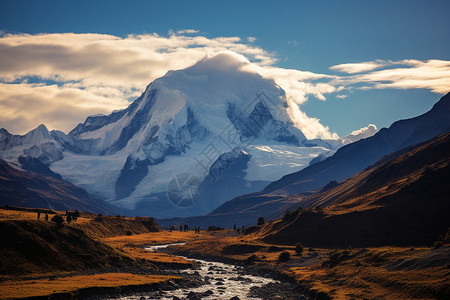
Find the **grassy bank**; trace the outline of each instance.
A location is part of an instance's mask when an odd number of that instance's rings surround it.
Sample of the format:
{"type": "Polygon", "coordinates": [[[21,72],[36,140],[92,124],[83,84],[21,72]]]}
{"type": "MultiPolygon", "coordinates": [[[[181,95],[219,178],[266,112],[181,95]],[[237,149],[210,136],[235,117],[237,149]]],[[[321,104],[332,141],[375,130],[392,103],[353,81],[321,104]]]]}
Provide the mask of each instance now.
{"type": "MultiPolygon", "coordinates": [[[[139,245],[145,244],[145,236],[154,233],[159,236],[161,229],[152,218],[136,218],[112,217],[83,213],[76,221],[60,224],[46,220],[44,211],[37,219],[37,211],[22,209],[1,209],[0,214],[0,245],[0,299],[39,297],[59,297],[68,298],[75,296],[107,293],[111,294],[125,292],[156,289],[169,280],[180,281],[179,277],[158,275],[159,269],[168,267],[181,268],[193,267],[191,262],[167,255],[150,254],[139,245]],[[136,242],[129,241],[123,242],[131,238],[137,238],[136,242]]],[[[65,212],[51,212],[49,219],[58,214],[65,218],[65,212]]]]}
{"type": "Polygon", "coordinates": [[[10,299],[36,297],[41,297],[45,298],[49,296],[63,298],[79,297],[80,295],[89,296],[111,292],[118,292],[136,289],[144,290],[145,286],[150,289],[155,288],[170,280],[179,280],[179,278],[170,276],[146,275],[139,275],[128,273],[102,273],[104,274],[84,275],[79,275],[67,277],[24,280],[20,281],[14,280],[3,281],[1,284],[0,295],[0,299],[10,299]]]}

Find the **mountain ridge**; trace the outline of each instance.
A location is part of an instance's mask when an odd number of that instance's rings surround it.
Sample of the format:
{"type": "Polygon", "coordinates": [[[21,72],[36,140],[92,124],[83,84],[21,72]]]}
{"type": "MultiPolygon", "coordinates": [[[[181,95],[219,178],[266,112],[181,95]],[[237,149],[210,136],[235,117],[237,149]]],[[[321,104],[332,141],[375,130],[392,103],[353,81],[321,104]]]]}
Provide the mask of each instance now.
{"type": "MultiPolygon", "coordinates": [[[[221,226],[231,227],[237,223],[242,223],[247,226],[254,224],[260,215],[268,219],[276,219],[282,217],[286,209],[291,209],[298,201],[297,197],[306,197],[312,192],[322,188],[331,182],[343,180],[359,172],[373,164],[395,150],[399,151],[405,147],[409,147],[411,143],[419,143],[424,142],[438,135],[450,131],[450,93],[441,98],[430,111],[413,118],[395,122],[388,128],[383,128],[373,136],[342,147],[332,156],[322,161],[307,167],[298,172],[287,175],[280,179],[267,185],[262,191],[239,196],[226,202],[204,217],[197,217],[192,220],[203,225],[211,224],[221,226]],[[393,137],[401,135],[401,142],[397,142],[393,137]],[[292,196],[295,194],[303,194],[298,196],[292,196]],[[388,143],[392,140],[396,143],[388,143]],[[396,131],[390,134],[391,130],[396,131]]],[[[183,219],[170,219],[168,220],[160,220],[161,224],[166,225],[172,222],[183,222],[183,219]]]]}
{"type": "Polygon", "coordinates": [[[448,200],[449,188],[445,181],[450,177],[450,132],[431,140],[391,155],[335,186],[299,200],[296,207],[311,207],[307,210],[299,210],[289,219],[282,221],[264,234],[264,240],[273,242],[294,244],[297,240],[309,245],[328,247],[342,247],[350,245],[359,247],[391,245],[430,245],[437,240],[439,235],[445,236],[450,224],[448,217],[450,213],[450,204],[448,200]]]}
{"type": "Polygon", "coordinates": [[[44,175],[29,171],[25,171],[15,168],[5,161],[0,159],[0,205],[7,205],[23,207],[40,208],[47,208],[60,211],[71,210],[77,210],[96,213],[113,214],[117,212],[115,209],[106,203],[89,195],[86,191],[52,175],[44,175]]]}
{"type": "Polygon", "coordinates": [[[56,130],[49,131],[43,124],[23,136],[12,135],[5,130],[0,130],[0,157],[19,166],[50,174],[59,174],[65,180],[88,191],[92,195],[135,213],[160,217],[196,215],[209,213],[224,201],[245,193],[258,191],[263,185],[286,174],[286,165],[293,171],[308,165],[312,158],[339,148],[344,141],[338,140],[308,140],[287,113],[287,102],[285,93],[272,79],[268,79],[255,72],[244,71],[242,67],[247,63],[242,57],[226,52],[222,52],[202,60],[190,67],[182,70],[172,71],[150,83],[142,94],[125,109],[106,115],[91,115],[67,134],[56,130]],[[187,172],[199,180],[204,188],[198,199],[194,199],[192,207],[179,207],[171,201],[170,181],[187,172]],[[217,184],[211,181],[211,167],[220,163],[224,165],[234,165],[233,172],[221,172],[221,187],[235,183],[240,188],[232,189],[223,188],[221,197],[215,199],[217,184]],[[231,158],[236,147],[245,147],[249,160],[246,164],[237,165],[231,158]],[[29,161],[36,158],[53,173],[37,163],[22,164],[19,159],[22,155],[29,161]],[[224,157],[230,158],[229,162],[220,161],[224,157]],[[271,158],[271,164],[263,163],[271,158]]]}

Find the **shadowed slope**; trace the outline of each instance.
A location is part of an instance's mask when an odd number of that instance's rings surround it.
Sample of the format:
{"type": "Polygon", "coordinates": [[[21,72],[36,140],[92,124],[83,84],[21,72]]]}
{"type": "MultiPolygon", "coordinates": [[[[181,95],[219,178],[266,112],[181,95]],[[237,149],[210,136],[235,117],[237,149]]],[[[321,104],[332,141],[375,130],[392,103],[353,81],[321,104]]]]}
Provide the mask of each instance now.
{"type": "Polygon", "coordinates": [[[47,176],[30,171],[23,171],[13,167],[3,160],[0,160],[0,205],[8,204],[14,206],[37,208],[47,208],[60,211],[69,210],[76,210],[92,212],[114,213],[115,209],[106,203],[93,197],[83,189],[77,187],[67,182],[51,176],[47,176]]]}
{"type": "Polygon", "coordinates": [[[332,188],[299,200],[297,205],[312,207],[316,209],[298,212],[290,221],[282,222],[265,236],[266,241],[285,244],[293,244],[299,241],[308,245],[330,247],[396,245],[431,245],[440,234],[444,236],[450,225],[450,202],[449,198],[450,190],[448,183],[450,176],[450,132],[427,143],[419,145],[400,155],[396,153],[384,158],[372,166],[332,188]]]}
{"type": "Polygon", "coordinates": [[[392,124],[388,129],[384,128],[373,136],[348,145],[341,148],[331,157],[321,162],[306,168],[299,172],[287,175],[280,179],[268,185],[261,193],[270,193],[275,192],[292,194],[320,188],[332,180],[340,181],[353,175],[368,166],[374,163],[385,155],[399,150],[428,140],[436,136],[450,131],[450,93],[440,99],[429,112],[414,118],[398,121],[392,124]]]}
{"type": "Polygon", "coordinates": [[[65,271],[78,271],[88,269],[100,269],[110,267],[132,266],[136,265],[132,258],[90,238],[82,230],[67,226],[59,227],[55,224],[51,222],[20,220],[2,220],[0,223],[1,240],[0,257],[0,275],[18,275],[65,271]]]}

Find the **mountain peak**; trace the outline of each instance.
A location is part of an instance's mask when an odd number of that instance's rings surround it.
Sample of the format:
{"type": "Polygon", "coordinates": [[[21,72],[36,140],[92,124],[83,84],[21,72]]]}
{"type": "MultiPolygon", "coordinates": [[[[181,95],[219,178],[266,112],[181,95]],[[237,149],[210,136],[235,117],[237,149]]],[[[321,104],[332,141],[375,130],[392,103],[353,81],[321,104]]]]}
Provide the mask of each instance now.
{"type": "Polygon", "coordinates": [[[38,144],[47,139],[52,139],[50,133],[47,128],[44,124],[40,124],[39,126],[25,134],[23,141],[24,144],[38,144]]]}

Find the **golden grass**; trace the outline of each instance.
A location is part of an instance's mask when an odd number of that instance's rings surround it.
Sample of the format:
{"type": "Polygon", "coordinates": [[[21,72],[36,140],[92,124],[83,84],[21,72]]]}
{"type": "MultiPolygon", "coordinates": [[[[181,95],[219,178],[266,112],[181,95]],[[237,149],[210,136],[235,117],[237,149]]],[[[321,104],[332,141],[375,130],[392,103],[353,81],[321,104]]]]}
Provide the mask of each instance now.
{"type": "Polygon", "coordinates": [[[422,248],[413,250],[397,247],[382,247],[378,248],[370,248],[367,255],[358,255],[353,258],[344,261],[333,267],[317,265],[301,268],[297,267],[291,268],[284,273],[294,278],[300,283],[318,291],[326,292],[336,299],[363,298],[396,299],[427,298],[435,298],[439,291],[449,290],[449,272],[446,266],[431,267],[408,270],[390,270],[386,267],[386,263],[417,257],[429,252],[431,248],[422,248]]]}
{"type": "MultiPolygon", "coordinates": [[[[390,270],[385,266],[391,262],[419,258],[433,250],[425,247],[412,249],[404,247],[387,247],[369,248],[366,254],[357,255],[334,266],[322,265],[323,262],[328,260],[328,249],[313,249],[322,257],[319,261],[308,257],[309,252],[306,247],[302,256],[295,255],[294,247],[276,245],[280,251],[269,252],[268,248],[272,245],[263,243],[252,237],[221,237],[205,235],[200,239],[175,247],[188,252],[227,257],[239,260],[244,260],[254,254],[258,256],[257,264],[263,265],[268,264],[292,277],[300,284],[318,292],[324,292],[330,295],[335,299],[356,299],[371,298],[388,299],[435,298],[440,293],[446,295],[450,294],[450,271],[445,263],[441,266],[416,268],[411,270],[390,270]],[[266,247],[254,252],[242,254],[224,254],[223,249],[232,244],[246,244],[266,246],[266,247]],[[282,263],[278,261],[279,254],[283,251],[288,251],[291,255],[290,262],[282,263]],[[305,268],[298,266],[309,262],[313,263],[305,268]]],[[[355,249],[350,252],[354,254],[360,249],[355,249]]]]}
{"type": "MultiPolygon", "coordinates": [[[[0,209],[0,220],[37,220],[37,215],[39,215],[35,212],[22,211],[14,210],[8,210],[0,209]]],[[[79,224],[84,223],[91,221],[91,218],[83,216],[79,217],[75,223],[79,224]]],[[[39,220],[45,222],[45,213],[41,213],[40,218],[39,220]]],[[[65,212],[56,212],[59,214],[63,216],[65,216],[65,212]]],[[[55,215],[53,214],[49,214],[49,220],[55,215]]]]}
{"type": "Polygon", "coordinates": [[[170,264],[185,265],[185,267],[191,267],[193,263],[189,260],[183,258],[162,253],[157,253],[148,251],[142,248],[142,246],[149,245],[156,245],[191,241],[200,238],[192,232],[181,232],[177,231],[171,232],[163,231],[161,232],[156,232],[132,235],[119,236],[115,237],[102,238],[101,241],[109,246],[123,251],[132,257],[139,260],[145,259],[145,260],[158,265],[162,264],[166,265],[170,264]]]}
{"type": "Polygon", "coordinates": [[[138,245],[154,245],[174,243],[182,242],[186,242],[198,239],[202,237],[202,235],[195,235],[194,232],[180,232],[178,231],[174,232],[163,231],[159,232],[155,232],[147,233],[132,235],[128,236],[129,235],[118,236],[114,237],[102,238],[101,241],[113,247],[122,247],[127,244],[138,245]]]}
{"type": "MultiPolygon", "coordinates": [[[[141,246],[184,242],[188,244],[175,246],[184,251],[243,260],[254,254],[258,256],[257,264],[271,265],[293,278],[300,284],[314,290],[327,293],[336,299],[363,298],[397,299],[420,298],[436,298],[436,291],[443,291],[444,295],[449,292],[450,272],[447,265],[419,268],[411,270],[388,270],[386,263],[420,257],[429,252],[431,248],[419,248],[412,250],[400,247],[390,247],[368,248],[366,255],[357,255],[334,266],[322,265],[327,259],[327,249],[315,249],[323,258],[310,266],[302,267],[302,257],[308,261],[306,248],[303,256],[296,256],[292,246],[281,246],[275,251],[267,251],[271,245],[258,240],[261,236],[257,234],[241,237],[233,236],[232,231],[212,232],[203,231],[199,236],[192,232],[162,231],[148,233],[101,238],[100,241],[127,254],[137,260],[144,260],[157,265],[180,264],[189,267],[193,263],[188,260],[162,253],[155,253],[145,250],[141,246]],[[263,246],[263,248],[253,252],[240,254],[223,252],[224,248],[231,245],[247,245],[245,244],[263,246]],[[291,255],[291,260],[286,263],[280,263],[277,258],[282,251],[288,251],[291,255]]],[[[172,278],[167,276],[149,276],[124,273],[110,273],[85,276],[81,275],[50,280],[46,279],[5,281],[0,284],[0,298],[42,296],[58,293],[70,292],[87,287],[110,287],[147,284],[164,281],[172,278]]],[[[0,219],[17,219],[36,220],[37,214],[32,212],[0,210],[0,219]]],[[[80,222],[91,221],[91,217],[87,214],[80,222]]],[[[351,253],[356,253],[358,249],[353,249],[351,253]]],[[[275,221],[272,226],[278,226],[275,221]]]]}
{"type": "Polygon", "coordinates": [[[163,282],[179,277],[152,275],[138,275],[127,273],[103,273],[105,274],[86,275],[82,275],[62,278],[34,280],[16,281],[5,281],[0,284],[0,299],[21,298],[27,297],[46,296],[59,293],[69,293],[81,289],[95,287],[110,287],[129,286],[144,285],[163,282]]]}
{"type": "Polygon", "coordinates": [[[170,254],[152,252],[144,249],[132,246],[127,246],[122,248],[123,252],[124,251],[132,257],[139,260],[145,259],[147,261],[157,265],[162,265],[160,264],[168,265],[172,264],[183,265],[187,268],[188,267],[192,267],[193,264],[192,261],[180,257],[169,255],[170,254]]]}
{"type": "MultiPolygon", "coordinates": [[[[0,299],[45,296],[61,293],[74,293],[78,290],[86,288],[96,287],[100,288],[142,285],[156,283],[178,277],[164,276],[136,275],[128,273],[109,273],[93,275],[81,275],[78,270],[76,273],[61,270],[41,273],[30,273],[23,276],[14,276],[8,275],[0,276],[0,299]],[[51,281],[47,278],[57,277],[51,281]]],[[[81,229],[90,237],[119,251],[125,255],[140,262],[146,260],[140,264],[154,269],[155,265],[173,265],[178,268],[192,267],[192,261],[167,254],[150,252],[142,248],[142,245],[161,244],[188,241],[196,238],[194,232],[175,232],[171,233],[165,232],[153,232],[141,234],[118,236],[107,238],[101,238],[97,231],[83,230],[98,225],[101,231],[106,225],[111,234],[124,231],[122,227],[126,226],[126,230],[145,231],[145,227],[133,218],[125,218],[105,217],[102,222],[92,220],[98,216],[92,214],[82,213],[82,217],[64,228],[76,227],[81,229]]],[[[41,213],[41,217],[38,222],[36,212],[0,209],[0,220],[22,220],[31,221],[35,224],[44,223],[45,214],[41,213]]],[[[64,215],[65,211],[57,213],[64,215]]],[[[48,215],[50,219],[54,215],[48,215]]]]}

